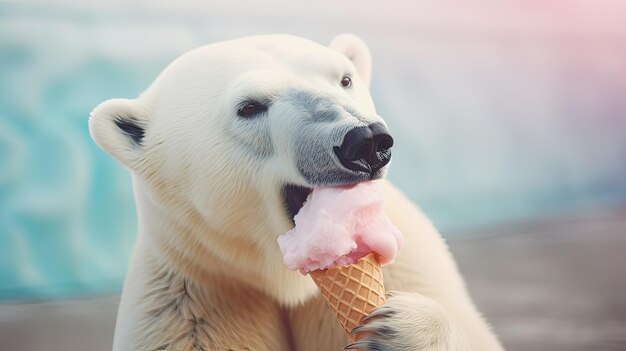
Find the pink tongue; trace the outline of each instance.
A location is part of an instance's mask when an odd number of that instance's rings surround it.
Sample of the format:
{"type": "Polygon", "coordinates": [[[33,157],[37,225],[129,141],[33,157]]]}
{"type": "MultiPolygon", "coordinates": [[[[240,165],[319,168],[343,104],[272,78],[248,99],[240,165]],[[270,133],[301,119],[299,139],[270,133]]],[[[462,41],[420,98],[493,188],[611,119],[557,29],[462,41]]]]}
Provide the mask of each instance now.
{"type": "Polygon", "coordinates": [[[277,239],[286,265],[293,270],[299,270],[304,273],[320,269],[325,269],[340,265],[349,265],[371,252],[376,253],[381,264],[392,263],[402,243],[402,235],[390,222],[383,210],[383,200],[380,186],[374,182],[365,182],[354,186],[338,188],[316,188],[309,196],[303,207],[295,217],[296,227],[277,239]]]}

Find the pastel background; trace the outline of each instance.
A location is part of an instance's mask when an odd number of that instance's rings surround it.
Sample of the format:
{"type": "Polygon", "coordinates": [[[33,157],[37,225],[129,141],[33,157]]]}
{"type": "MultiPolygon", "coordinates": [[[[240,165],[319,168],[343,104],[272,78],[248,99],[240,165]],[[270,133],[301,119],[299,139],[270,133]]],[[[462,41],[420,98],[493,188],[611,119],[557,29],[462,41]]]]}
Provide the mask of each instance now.
{"type": "Polygon", "coordinates": [[[626,203],[626,1],[507,1],[447,2],[411,1],[379,3],[374,1],[296,2],[116,1],[51,1],[0,1],[0,300],[82,297],[119,292],[137,227],[129,174],[95,146],[87,131],[87,115],[99,102],[113,97],[136,97],[170,61],[190,49],[216,41],[262,33],[290,33],[326,43],[342,31],[358,34],[370,45],[374,62],[372,93],[380,113],[387,121],[396,142],[389,177],[417,202],[449,239],[469,240],[485,234],[482,228],[504,227],[564,216],[616,211],[621,224],[626,203]]]}

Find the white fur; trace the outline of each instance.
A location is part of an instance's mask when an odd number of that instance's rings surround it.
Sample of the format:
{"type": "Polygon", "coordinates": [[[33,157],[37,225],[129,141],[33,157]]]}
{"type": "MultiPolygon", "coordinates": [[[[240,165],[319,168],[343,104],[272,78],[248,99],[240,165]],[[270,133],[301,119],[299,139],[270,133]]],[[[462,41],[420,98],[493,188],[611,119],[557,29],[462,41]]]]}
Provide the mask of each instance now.
{"type": "MultiPolygon", "coordinates": [[[[139,226],[137,238],[121,300],[114,341],[114,350],[243,348],[276,350],[293,348],[318,350],[339,346],[346,338],[319,308],[305,313],[308,317],[296,317],[320,296],[310,278],[285,269],[275,238],[292,226],[284,211],[280,190],[285,183],[309,185],[297,169],[295,150],[302,141],[294,136],[304,122],[302,107],[287,97],[294,91],[319,96],[358,114],[344,113],[334,122],[339,126],[353,126],[383,121],[377,114],[368,90],[372,62],[365,43],[352,35],[342,35],[333,41],[330,48],[299,38],[281,35],[253,37],[219,43],[192,50],[169,65],[143,95],[134,100],[116,99],[104,102],[92,112],[89,123],[91,135],[98,145],[132,172],[139,226]],[[236,116],[236,103],[246,96],[268,96],[275,100],[267,114],[251,120],[236,116]],[[138,146],[114,124],[115,119],[128,118],[145,128],[145,135],[138,146]],[[318,318],[333,326],[326,334],[304,326],[318,318]],[[344,74],[352,76],[353,86],[347,90],[338,84],[344,74]]],[[[438,234],[414,207],[390,185],[385,185],[389,215],[407,236],[406,252],[385,273],[390,288],[403,291],[390,299],[388,306],[398,312],[388,320],[400,336],[392,341],[372,335],[370,339],[380,343],[385,350],[497,350],[501,347],[470,301],[454,263],[438,234]]]]}

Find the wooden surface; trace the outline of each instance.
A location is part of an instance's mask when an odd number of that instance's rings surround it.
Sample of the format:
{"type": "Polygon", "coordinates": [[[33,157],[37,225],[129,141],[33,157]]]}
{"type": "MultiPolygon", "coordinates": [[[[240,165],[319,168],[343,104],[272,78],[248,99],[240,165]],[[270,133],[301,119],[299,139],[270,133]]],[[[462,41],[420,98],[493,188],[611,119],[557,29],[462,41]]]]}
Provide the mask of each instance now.
{"type": "Polygon", "coordinates": [[[462,234],[467,235],[485,235],[482,239],[449,241],[474,299],[493,326],[508,350],[548,350],[552,351],[601,350],[626,350],[626,209],[592,215],[563,217],[526,225],[508,226],[462,234]]]}

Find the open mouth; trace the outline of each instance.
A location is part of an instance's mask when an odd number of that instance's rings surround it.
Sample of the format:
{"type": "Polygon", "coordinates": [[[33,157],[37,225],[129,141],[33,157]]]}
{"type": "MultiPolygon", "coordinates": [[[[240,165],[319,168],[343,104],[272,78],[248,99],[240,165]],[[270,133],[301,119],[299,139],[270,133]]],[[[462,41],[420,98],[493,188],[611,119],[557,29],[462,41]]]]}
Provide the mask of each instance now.
{"type": "Polygon", "coordinates": [[[283,187],[283,200],[285,204],[289,217],[293,224],[295,216],[303,206],[309,195],[314,189],[306,187],[301,186],[288,184],[283,187]]]}
{"type": "MultiPolygon", "coordinates": [[[[293,224],[295,224],[294,218],[298,213],[303,206],[307,199],[314,189],[312,188],[296,185],[288,184],[283,187],[282,193],[283,197],[283,201],[288,215],[293,224]]],[[[354,186],[359,183],[358,181],[356,182],[350,182],[346,184],[334,185],[337,187],[345,188],[349,188],[354,186]]]]}

